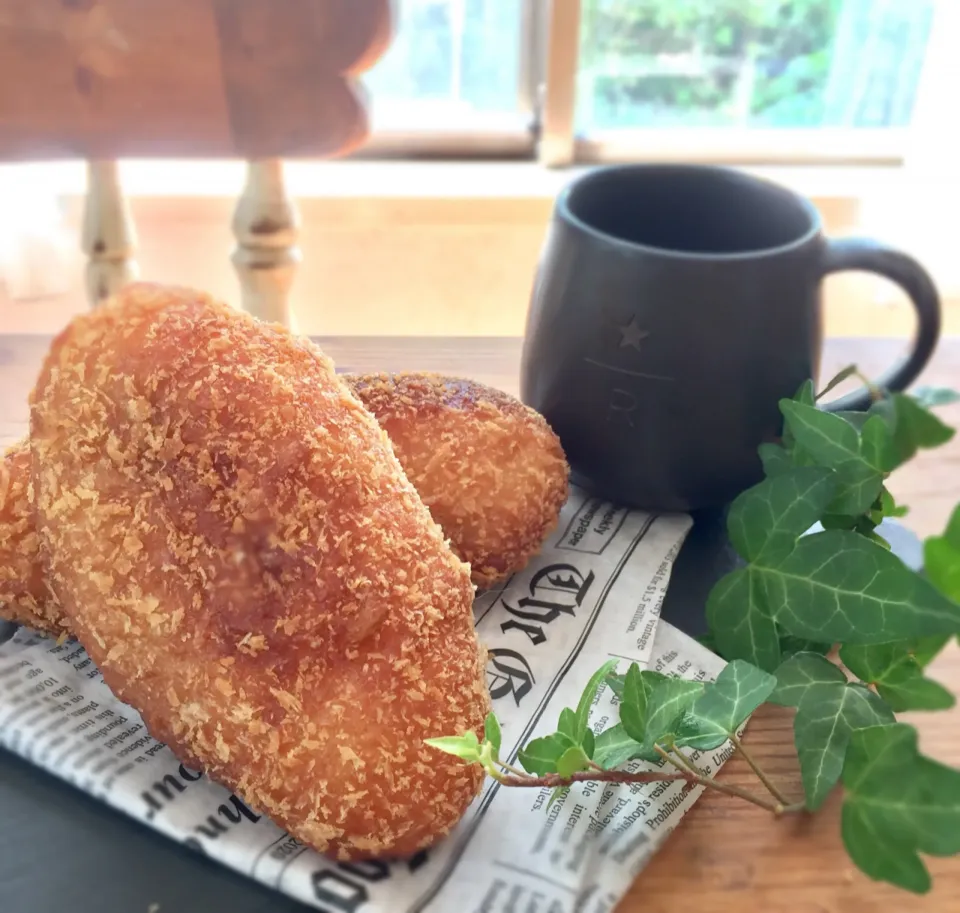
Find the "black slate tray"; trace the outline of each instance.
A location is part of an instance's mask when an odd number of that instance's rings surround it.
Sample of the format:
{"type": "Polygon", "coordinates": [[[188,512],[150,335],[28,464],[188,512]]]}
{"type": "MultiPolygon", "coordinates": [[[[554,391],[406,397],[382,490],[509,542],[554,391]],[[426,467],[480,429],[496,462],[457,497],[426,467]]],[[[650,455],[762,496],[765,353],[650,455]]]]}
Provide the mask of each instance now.
{"type": "MultiPolygon", "coordinates": [[[[307,908],[181,846],[7,752],[0,749],[0,912],[8,913],[254,913],[299,913],[307,908]]],[[[676,561],[662,611],[663,617],[695,638],[705,631],[703,612],[707,593],[718,579],[737,565],[737,557],[728,543],[722,512],[695,515],[694,525],[676,561]]],[[[899,524],[885,523],[882,530],[899,556],[914,569],[921,565],[920,540],[899,524]]],[[[12,633],[12,627],[0,621],[0,641],[12,633]]]]}

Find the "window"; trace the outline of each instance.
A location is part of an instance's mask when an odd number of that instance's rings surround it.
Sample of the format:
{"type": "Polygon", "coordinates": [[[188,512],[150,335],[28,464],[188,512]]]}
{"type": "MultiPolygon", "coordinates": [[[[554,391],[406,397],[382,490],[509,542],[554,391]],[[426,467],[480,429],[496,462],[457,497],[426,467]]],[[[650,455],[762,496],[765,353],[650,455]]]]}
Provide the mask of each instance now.
{"type": "Polygon", "coordinates": [[[393,43],[384,56],[363,79],[371,97],[372,148],[376,151],[393,146],[406,153],[431,145],[443,151],[474,150],[484,146],[494,151],[532,153],[534,140],[533,88],[537,77],[530,67],[534,3],[523,0],[405,0],[398,4],[393,43]]]}
{"type": "Polygon", "coordinates": [[[532,158],[539,139],[561,144],[547,159],[591,161],[673,156],[743,161],[818,161],[859,159],[894,162],[903,155],[937,7],[956,0],[552,0],[405,0],[399,6],[393,45],[365,79],[372,96],[372,155],[396,145],[406,154],[422,149],[473,154],[488,150],[532,158]]]}

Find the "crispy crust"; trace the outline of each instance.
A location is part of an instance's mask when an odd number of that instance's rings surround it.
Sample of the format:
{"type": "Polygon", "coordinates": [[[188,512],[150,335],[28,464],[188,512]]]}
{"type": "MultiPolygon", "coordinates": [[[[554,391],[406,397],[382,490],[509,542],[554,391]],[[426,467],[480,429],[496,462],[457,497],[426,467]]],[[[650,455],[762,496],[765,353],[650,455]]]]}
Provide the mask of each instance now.
{"type": "Polygon", "coordinates": [[[27,441],[21,441],[9,448],[0,462],[0,618],[30,627],[57,637],[65,634],[69,623],[44,585],[43,568],[39,561],[39,543],[34,516],[30,450],[27,441]]]}
{"type": "Polygon", "coordinates": [[[561,508],[569,495],[569,468],[559,440],[541,415],[507,394],[474,381],[430,373],[404,372],[393,374],[343,375],[349,385],[384,428],[406,473],[450,541],[453,551],[471,566],[472,579],[478,586],[487,587],[523,568],[556,525],[561,508]]]}
{"type": "Polygon", "coordinates": [[[80,639],[117,695],[140,711],[151,733],[307,844],[339,859],[410,854],[450,831],[479,790],[482,772],[422,744],[426,737],[481,730],[489,702],[471,610],[473,592],[467,567],[454,556],[396,460],[385,434],[343,383],[318,348],[189,289],[140,284],[127,287],[109,306],[75,320],[52,346],[32,399],[31,426],[40,550],[50,586],[80,639]]]}

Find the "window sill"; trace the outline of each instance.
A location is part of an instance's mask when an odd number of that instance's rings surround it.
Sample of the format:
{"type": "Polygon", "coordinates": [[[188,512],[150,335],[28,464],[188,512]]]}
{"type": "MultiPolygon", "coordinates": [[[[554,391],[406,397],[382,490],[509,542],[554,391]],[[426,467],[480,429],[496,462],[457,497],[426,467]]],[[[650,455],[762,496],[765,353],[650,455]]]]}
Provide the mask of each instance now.
{"type": "MultiPolygon", "coordinates": [[[[288,161],[286,168],[288,190],[294,198],[423,198],[427,199],[448,198],[552,199],[563,187],[592,166],[551,169],[532,162],[405,161],[288,161]]],[[[121,163],[121,178],[128,197],[236,197],[243,187],[244,163],[240,161],[130,160],[121,163]]],[[[902,189],[914,181],[903,167],[890,165],[804,166],[773,165],[769,166],[743,166],[743,170],[784,185],[811,198],[857,200],[902,189]]],[[[25,181],[36,188],[66,196],[83,195],[86,184],[85,167],[79,161],[10,166],[0,173],[0,185],[7,176],[23,191],[25,181]]]]}

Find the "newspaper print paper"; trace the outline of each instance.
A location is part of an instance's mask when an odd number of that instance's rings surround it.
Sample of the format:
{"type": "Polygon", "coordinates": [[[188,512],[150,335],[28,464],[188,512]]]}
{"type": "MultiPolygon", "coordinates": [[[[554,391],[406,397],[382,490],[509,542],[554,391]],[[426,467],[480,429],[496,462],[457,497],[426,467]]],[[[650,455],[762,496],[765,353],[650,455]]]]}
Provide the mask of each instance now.
{"type": "MultiPolygon", "coordinates": [[[[23,629],[0,647],[0,745],[179,842],[316,909],[333,913],[381,913],[456,911],[559,913],[611,910],[701,790],[682,794],[682,783],[618,785],[587,783],[574,788],[547,810],[549,790],[504,788],[490,779],[453,834],[430,850],[398,862],[334,863],[304,846],[228,791],[178,762],[170,751],[147,733],[137,713],[113,697],[79,643],[59,644],[23,629]]],[[[686,516],[659,516],[623,509],[574,490],[554,535],[531,565],[500,589],[479,594],[475,604],[477,631],[489,650],[488,683],[503,733],[502,758],[515,762],[517,749],[535,736],[553,732],[561,708],[575,704],[588,677],[608,658],[617,658],[623,671],[631,661],[698,679],[715,679],[724,661],[658,618],[673,562],[691,523],[686,516]]],[[[590,723],[597,732],[617,719],[614,694],[604,686],[591,712],[590,723]]],[[[700,756],[699,765],[712,772],[724,762],[724,751],[700,756]]]]}

